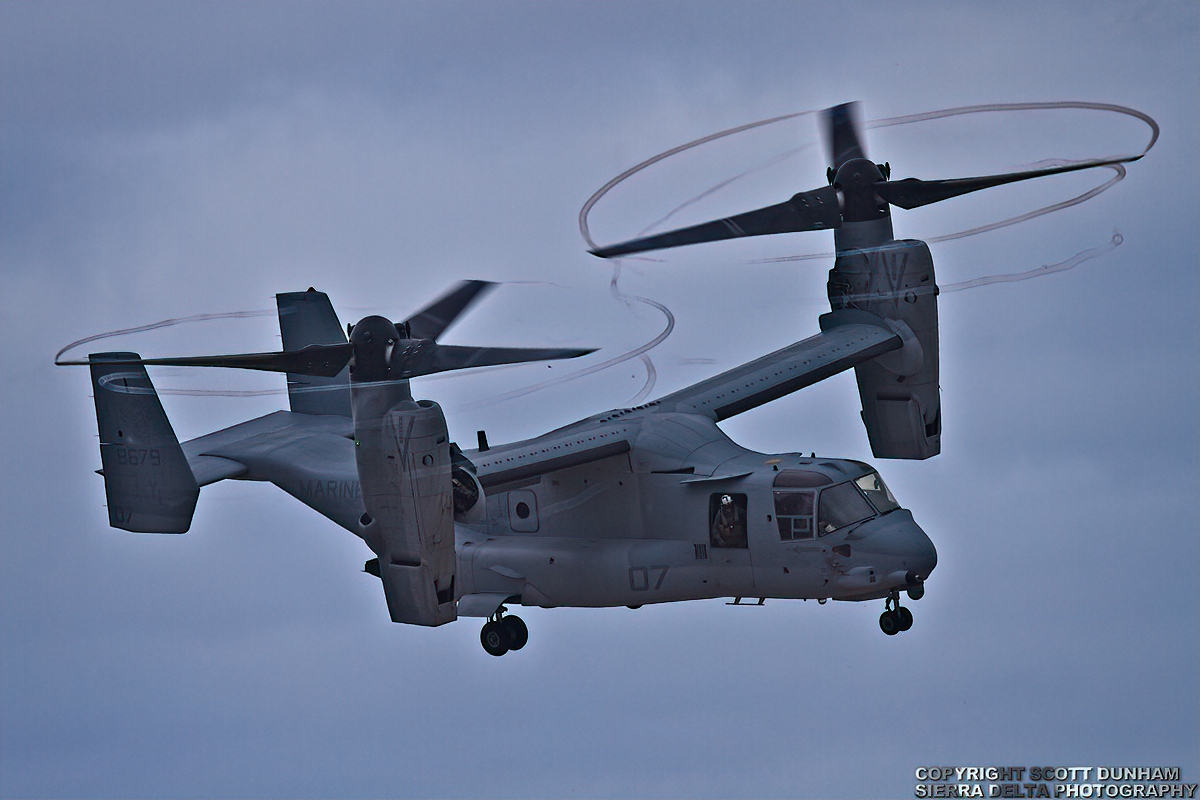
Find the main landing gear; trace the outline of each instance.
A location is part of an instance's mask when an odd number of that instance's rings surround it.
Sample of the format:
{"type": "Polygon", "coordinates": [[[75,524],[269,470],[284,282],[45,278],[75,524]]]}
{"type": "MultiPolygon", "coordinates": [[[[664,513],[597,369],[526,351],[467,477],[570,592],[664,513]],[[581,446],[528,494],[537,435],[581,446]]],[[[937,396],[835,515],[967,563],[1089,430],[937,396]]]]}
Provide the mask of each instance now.
{"type": "Polygon", "coordinates": [[[500,606],[494,614],[490,616],[481,631],[480,638],[484,650],[492,656],[502,656],[511,650],[516,651],[524,647],[528,640],[528,628],[520,617],[513,615],[505,616],[506,607],[500,606]]]}
{"type": "Polygon", "coordinates": [[[889,636],[895,635],[899,632],[909,630],[913,623],[913,616],[910,610],[899,605],[899,591],[892,591],[885,601],[885,610],[879,618],[879,624],[882,631],[889,636]]]}

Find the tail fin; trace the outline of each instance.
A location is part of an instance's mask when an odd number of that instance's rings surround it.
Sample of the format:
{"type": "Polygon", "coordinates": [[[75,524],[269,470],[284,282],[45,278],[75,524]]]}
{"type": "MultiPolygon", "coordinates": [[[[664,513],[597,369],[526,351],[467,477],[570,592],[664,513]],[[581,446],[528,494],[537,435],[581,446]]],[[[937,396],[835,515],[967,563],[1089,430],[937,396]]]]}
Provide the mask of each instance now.
{"type": "Polygon", "coordinates": [[[135,353],[102,353],[89,355],[90,366],[100,439],[100,446],[110,523],[113,527],[135,532],[182,533],[189,529],[199,494],[199,488],[144,366],[106,363],[140,358],[135,353]]]}
{"type": "MultiPolygon", "coordinates": [[[[285,351],[299,350],[312,344],[345,344],[347,339],[327,295],[311,288],[305,292],[280,293],[276,295],[280,327],[285,351]]],[[[287,373],[290,408],[295,413],[352,416],[348,368],[334,377],[328,378],[287,373]]]]}

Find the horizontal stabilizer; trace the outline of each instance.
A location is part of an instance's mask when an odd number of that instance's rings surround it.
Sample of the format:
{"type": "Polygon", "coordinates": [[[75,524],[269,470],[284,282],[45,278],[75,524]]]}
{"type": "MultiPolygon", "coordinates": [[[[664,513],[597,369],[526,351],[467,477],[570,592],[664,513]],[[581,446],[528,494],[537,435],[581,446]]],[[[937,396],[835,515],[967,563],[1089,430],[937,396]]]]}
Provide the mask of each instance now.
{"type": "Polygon", "coordinates": [[[181,533],[188,531],[199,493],[198,485],[144,367],[137,364],[138,355],[134,353],[90,354],[89,359],[99,431],[101,455],[110,523],[113,527],[136,532],[181,533]]]}

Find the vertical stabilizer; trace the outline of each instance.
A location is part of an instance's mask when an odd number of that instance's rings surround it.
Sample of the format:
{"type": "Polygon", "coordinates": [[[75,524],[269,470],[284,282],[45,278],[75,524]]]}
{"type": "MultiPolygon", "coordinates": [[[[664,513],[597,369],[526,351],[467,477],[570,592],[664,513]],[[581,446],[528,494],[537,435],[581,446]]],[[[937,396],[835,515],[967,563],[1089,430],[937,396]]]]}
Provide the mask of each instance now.
{"type": "Polygon", "coordinates": [[[134,532],[181,533],[188,531],[199,493],[199,488],[144,366],[127,363],[140,357],[134,353],[104,353],[89,355],[110,526],[134,532]],[[108,364],[109,360],[126,363],[108,364]]]}
{"type": "MultiPolygon", "coordinates": [[[[299,350],[312,344],[345,344],[347,339],[327,294],[310,289],[305,292],[280,293],[276,295],[284,351],[299,350]]],[[[348,372],[348,368],[332,378],[287,373],[290,408],[294,413],[337,415],[348,417],[352,416],[348,372]]]]}

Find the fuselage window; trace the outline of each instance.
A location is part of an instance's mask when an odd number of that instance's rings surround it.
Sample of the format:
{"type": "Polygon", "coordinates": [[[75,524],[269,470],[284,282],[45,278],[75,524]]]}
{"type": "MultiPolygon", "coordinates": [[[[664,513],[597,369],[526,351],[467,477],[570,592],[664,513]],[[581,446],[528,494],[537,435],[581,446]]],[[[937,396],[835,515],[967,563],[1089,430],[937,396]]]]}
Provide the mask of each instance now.
{"type": "Polygon", "coordinates": [[[831,484],[834,481],[824,474],[819,472],[808,470],[782,470],[776,477],[773,483],[774,488],[813,488],[831,484]]]}
{"type": "Polygon", "coordinates": [[[874,511],[863,496],[853,484],[845,483],[822,490],[819,503],[818,536],[824,536],[844,527],[864,520],[874,516],[874,511]]]}
{"type": "Polygon", "coordinates": [[[814,535],[813,523],[814,495],[813,491],[774,491],[774,502],[778,528],[781,540],[811,539],[814,535]]]}
{"type": "Polygon", "coordinates": [[[710,496],[710,545],[715,548],[747,548],[747,494],[716,493],[710,496]]]}

